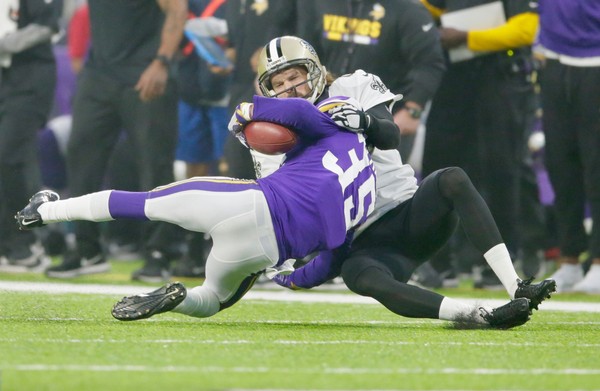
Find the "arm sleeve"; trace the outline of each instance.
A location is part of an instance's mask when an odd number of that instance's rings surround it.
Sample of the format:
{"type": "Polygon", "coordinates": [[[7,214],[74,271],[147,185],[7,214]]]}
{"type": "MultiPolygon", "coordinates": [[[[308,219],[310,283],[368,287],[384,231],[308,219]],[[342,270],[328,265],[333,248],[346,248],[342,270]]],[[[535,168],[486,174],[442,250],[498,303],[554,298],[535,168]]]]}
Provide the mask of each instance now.
{"type": "Polygon", "coordinates": [[[365,111],[370,115],[371,122],[365,133],[368,142],[381,150],[393,149],[397,148],[400,143],[400,131],[394,122],[392,116],[384,102],[365,111]]]}
{"type": "Polygon", "coordinates": [[[490,29],[469,31],[467,41],[468,48],[474,51],[497,51],[525,46],[531,46],[534,42],[539,23],[539,17],[536,13],[528,12],[513,16],[503,25],[490,29]]]}
{"type": "Polygon", "coordinates": [[[301,98],[296,98],[276,99],[263,97],[255,95],[253,100],[254,108],[252,119],[258,121],[265,121],[277,123],[292,129],[301,137],[308,139],[314,139],[326,137],[340,130],[337,126],[326,114],[320,112],[313,104],[306,100],[301,98]]]}
{"type": "Polygon", "coordinates": [[[53,33],[52,29],[49,27],[35,24],[31,24],[21,29],[20,29],[13,33],[8,35],[0,40],[0,53],[10,53],[12,54],[19,53],[41,43],[50,41],[53,33]]]}

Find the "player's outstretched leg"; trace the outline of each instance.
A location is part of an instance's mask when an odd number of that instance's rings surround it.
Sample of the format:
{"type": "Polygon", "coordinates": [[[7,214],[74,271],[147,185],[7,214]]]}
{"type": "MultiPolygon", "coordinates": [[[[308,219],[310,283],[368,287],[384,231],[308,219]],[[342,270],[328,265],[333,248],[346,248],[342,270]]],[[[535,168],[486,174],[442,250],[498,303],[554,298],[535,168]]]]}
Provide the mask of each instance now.
{"type": "Polygon", "coordinates": [[[530,300],[530,309],[538,309],[539,304],[545,300],[551,297],[551,293],[556,291],[556,282],[551,279],[546,279],[536,284],[532,284],[533,277],[526,280],[518,280],[518,286],[515,294],[515,298],[526,298],[530,300]]]}
{"type": "Polygon", "coordinates": [[[43,190],[36,193],[31,197],[27,206],[16,214],[15,217],[20,230],[28,230],[34,228],[44,226],[41,216],[38,212],[39,206],[47,202],[56,201],[60,199],[59,195],[55,192],[48,190],[43,190]]]}
{"type": "Polygon", "coordinates": [[[172,310],[184,300],[187,294],[186,288],[180,282],[176,282],[167,284],[156,290],[146,294],[142,294],[133,296],[125,297],[115,304],[112,310],[113,317],[122,321],[130,321],[148,318],[154,315],[172,310]]]}
{"type": "Polygon", "coordinates": [[[507,329],[522,325],[528,321],[532,312],[530,308],[530,300],[526,298],[517,298],[502,306],[495,308],[491,312],[482,307],[479,307],[480,315],[492,328],[507,329]]]}

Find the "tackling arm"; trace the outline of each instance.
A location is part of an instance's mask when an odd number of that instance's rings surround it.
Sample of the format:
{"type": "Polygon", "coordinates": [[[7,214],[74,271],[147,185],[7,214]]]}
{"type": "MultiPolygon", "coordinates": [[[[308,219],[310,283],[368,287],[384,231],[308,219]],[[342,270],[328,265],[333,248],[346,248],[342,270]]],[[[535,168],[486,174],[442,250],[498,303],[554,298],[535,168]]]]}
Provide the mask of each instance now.
{"type": "Polygon", "coordinates": [[[369,114],[371,121],[364,133],[369,144],[373,144],[377,148],[383,150],[394,149],[398,147],[400,143],[400,131],[394,122],[391,114],[387,108],[386,104],[382,103],[371,108],[365,112],[369,114]]]}
{"type": "Polygon", "coordinates": [[[297,269],[290,274],[285,275],[279,274],[274,277],[273,281],[280,285],[294,290],[299,289],[309,289],[320,285],[340,275],[341,267],[349,252],[351,239],[353,238],[353,234],[349,233],[343,245],[334,250],[320,252],[318,256],[303,266],[297,269]]]}
{"type": "Polygon", "coordinates": [[[337,125],[325,114],[321,112],[311,103],[305,99],[301,98],[296,98],[276,99],[263,97],[255,95],[253,100],[254,106],[252,120],[259,121],[265,121],[277,123],[287,127],[293,130],[301,137],[309,139],[315,139],[325,137],[339,131],[337,125]]]}

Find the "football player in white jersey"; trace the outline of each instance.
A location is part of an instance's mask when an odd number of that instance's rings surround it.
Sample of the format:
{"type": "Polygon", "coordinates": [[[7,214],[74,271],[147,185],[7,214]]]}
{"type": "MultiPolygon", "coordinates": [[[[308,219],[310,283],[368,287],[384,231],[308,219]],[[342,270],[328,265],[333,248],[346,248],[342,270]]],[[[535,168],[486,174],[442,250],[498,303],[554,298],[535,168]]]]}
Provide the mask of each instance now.
{"type": "MultiPolygon", "coordinates": [[[[258,69],[259,85],[264,95],[277,98],[304,97],[329,113],[336,122],[350,130],[364,133],[373,148],[372,156],[377,176],[377,195],[374,212],[357,231],[350,249],[321,253],[309,263],[288,274],[283,273],[275,274],[274,281],[283,286],[294,289],[314,287],[336,276],[341,275],[349,289],[361,295],[373,297],[393,312],[402,316],[430,318],[472,323],[501,328],[515,327],[527,321],[532,311],[555,290],[555,282],[548,279],[536,284],[520,279],[514,268],[508,251],[486,204],[462,168],[451,167],[432,173],[417,186],[417,180],[411,167],[402,163],[398,150],[382,150],[377,147],[389,148],[389,141],[397,142],[399,135],[387,106],[397,98],[377,76],[360,70],[333,80],[309,43],[297,37],[285,36],[271,40],[260,55],[258,69]],[[481,252],[508,292],[511,302],[494,310],[469,305],[407,283],[415,268],[428,259],[446,243],[457,224],[459,218],[474,247],[481,252]],[[332,96],[350,97],[346,104],[330,105],[332,96]]],[[[254,153],[258,175],[270,175],[286,158],[277,159],[254,153]]]]}

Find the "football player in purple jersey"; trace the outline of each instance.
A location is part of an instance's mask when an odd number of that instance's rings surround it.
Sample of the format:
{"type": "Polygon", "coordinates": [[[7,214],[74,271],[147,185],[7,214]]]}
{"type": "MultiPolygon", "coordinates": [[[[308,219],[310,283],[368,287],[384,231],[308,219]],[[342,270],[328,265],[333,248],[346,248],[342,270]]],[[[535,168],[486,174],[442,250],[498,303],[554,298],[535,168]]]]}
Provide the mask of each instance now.
{"type": "Polygon", "coordinates": [[[60,221],[84,220],[97,222],[125,218],[170,222],[189,230],[208,233],[212,236],[213,246],[206,263],[206,278],[203,285],[187,289],[180,283],[170,283],[148,294],[126,297],[113,306],[112,315],[119,320],[137,320],[167,311],[172,311],[196,317],[209,317],[237,302],[252,285],[259,274],[265,269],[278,267],[287,259],[304,257],[313,252],[342,246],[358,224],[363,223],[374,208],[375,194],[375,174],[363,135],[345,130],[305,98],[280,100],[256,96],[252,103],[239,104],[231,127],[239,131],[250,120],[275,122],[294,130],[298,137],[298,144],[287,154],[285,166],[268,177],[256,180],[242,180],[223,177],[197,177],[163,186],[147,192],[102,191],[60,201],[57,194],[47,190],[35,194],[26,207],[15,216],[22,230],[60,221]]]}
{"type": "MultiPolygon", "coordinates": [[[[350,130],[365,133],[368,143],[374,146],[372,157],[377,175],[377,195],[374,213],[358,229],[351,247],[321,253],[312,261],[289,274],[273,273],[273,280],[283,286],[294,289],[314,287],[340,274],[349,289],[361,295],[372,297],[397,314],[408,317],[433,318],[501,328],[509,328],[525,323],[534,309],[555,290],[555,282],[549,279],[536,284],[520,279],[513,266],[510,256],[488,207],[463,170],[455,167],[438,170],[423,180],[419,186],[411,167],[403,163],[397,150],[389,148],[386,142],[397,139],[390,135],[389,122],[394,126],[390,132],[399,134],[387,106],[397,99],[377,76],[359,70],[332,80],[312,47],[305,41],[296,37],[280,37],[268,42],[259,59],[259,85],[264,95],[279,98],[302,97],[325,109],[330,96],[349,96],[347,104],[336,105],[327,111],[338,124],[350,130]],[[427,260],[445,244],[456,227],[459,218],[470,240],[486,259],[506,289],[512,302],[495,309],[474,306],[407,283],[415,268],[427,260]]],[[[262,176],[275,172],[280,162],[253,152],[262,176]]]]}

